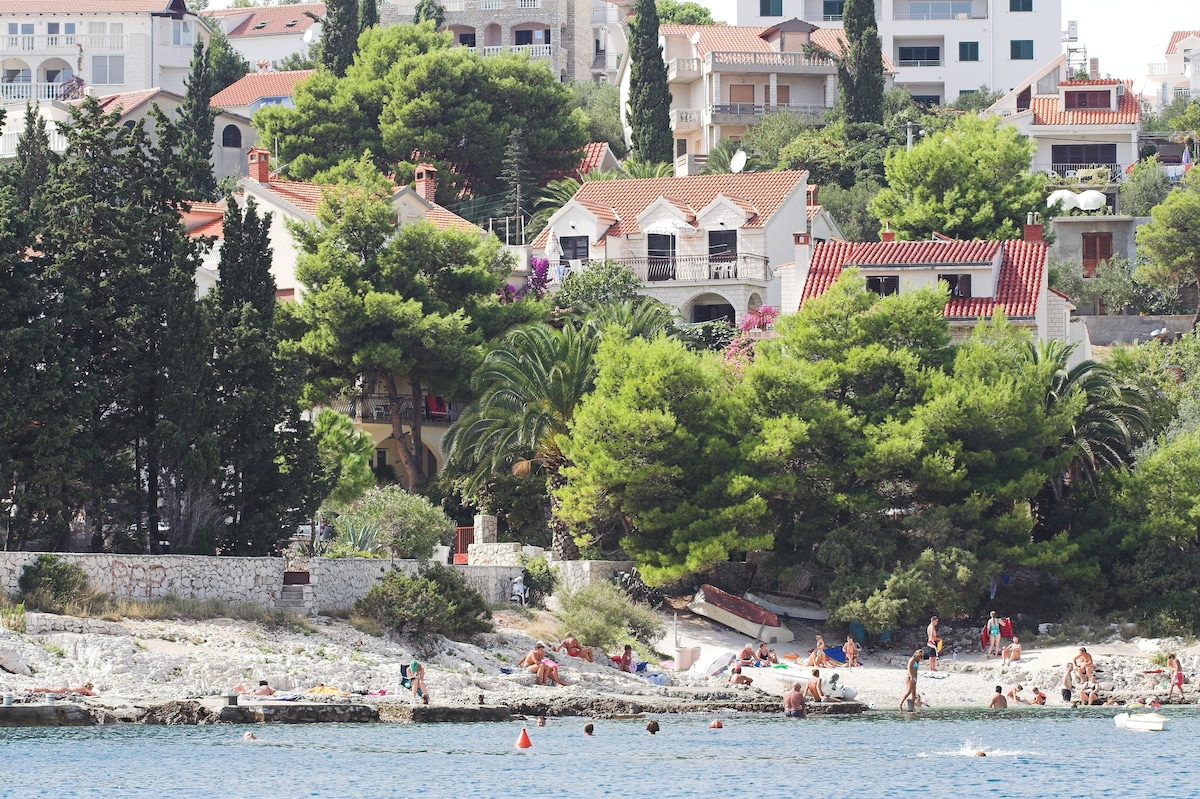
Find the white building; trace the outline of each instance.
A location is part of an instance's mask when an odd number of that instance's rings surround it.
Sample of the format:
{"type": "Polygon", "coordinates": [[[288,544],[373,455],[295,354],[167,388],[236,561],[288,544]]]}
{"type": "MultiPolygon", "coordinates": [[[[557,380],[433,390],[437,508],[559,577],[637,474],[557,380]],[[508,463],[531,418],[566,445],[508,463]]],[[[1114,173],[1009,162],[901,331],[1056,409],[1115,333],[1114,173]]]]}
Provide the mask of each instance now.
{"type": "Polygon", "coordinates": [[[320,26],[313,18],[324,18],[325,6],[322,2],[258,7],[211,10],[201,13],[210,26],[220,26],[233,49],[254,66],[260,62],[276,63],[290,55],[307,52],[310,43],[319,37],[320,26]]]}
{"type": "Polygon", "coordinates": [[[187,10],[184,0],[0,0],[0,102],[15,103],[80,95],[84,87],[94,87],[96,94],[124,93],[157,87],[180,94],[185,92],[184,81],[189,72],[195,37],[207,39],[208,31],[198,17],[187,10]]]}
{"type": "Polygon", "coordinates": [[[249,118],[260,108],[271,105],[278,105],[289,108],[294,107],[293,97],[297,86],[313,74],[313,70],[293,70],[289,71],[267,71],[248,74],[216,94],[211,99],[210,105],[249,118]]]}
{"type": "Polygon", "coordinates": [[[1178,98],[1200,97],[1200,31],[1186,30],[1173,32],[1165,53],[1165,61],[1148,64],[1145,94],[1156,108],[1160,108],[1178,98]]]}
{"type": "MultiPolygon", "coordinates": [[[[920,102],[952,103],[960,93],[976,91],[983,84],[994,90],[1007,91],[1028,75],[1032,67],[1061,53],[1062,25],[1061,0],[876,0],[876,17],[884,55],[898,68],[894,83],[905,88],[920,102]]],[[[795,17],[825,27],[841,25],[845,0],[737,0],[737,25],[771,26],[795,17]]]]}

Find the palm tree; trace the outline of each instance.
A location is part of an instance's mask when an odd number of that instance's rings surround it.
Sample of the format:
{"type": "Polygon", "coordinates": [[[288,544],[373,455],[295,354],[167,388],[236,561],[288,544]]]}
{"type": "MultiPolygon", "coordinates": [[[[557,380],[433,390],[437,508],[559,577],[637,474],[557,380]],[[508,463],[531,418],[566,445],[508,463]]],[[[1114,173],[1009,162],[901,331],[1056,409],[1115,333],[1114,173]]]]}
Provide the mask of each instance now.
{"type": "Polygon", "coordinates": [[[444,442],[451,468],[469,477],[469,489],[478,489],[490,476],[507,471],[526,474],[534,467],[546,470],[550,484],[552,551],[561,560],[579,559],[579,551],[567,527],[558,514],[559,503],[553,492],[566,482],[560,473],[565,460],[558,442],[568,434],[568,424],[582,397],[590,391],[596,374],[593,359],[599,339],[595,325],[587,321],[578,328],[569,323],[560,330],[541,323],[509,332],[501,346],[488,354],[472,381],[480,396],[449,429],[444,442]]]}

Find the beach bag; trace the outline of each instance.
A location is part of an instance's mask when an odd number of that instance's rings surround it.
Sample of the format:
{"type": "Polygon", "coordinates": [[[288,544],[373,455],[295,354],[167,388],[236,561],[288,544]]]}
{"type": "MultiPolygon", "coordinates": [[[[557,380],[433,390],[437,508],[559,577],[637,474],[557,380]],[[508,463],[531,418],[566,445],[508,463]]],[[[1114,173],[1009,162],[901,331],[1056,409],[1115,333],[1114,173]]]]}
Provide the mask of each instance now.
{"type": "Polygon", "coordinates": [[[1007,617],[1000,619],[1000,637],[1012,639],[1013,635],[1013,629],[1011,619],[1007,617]]]}

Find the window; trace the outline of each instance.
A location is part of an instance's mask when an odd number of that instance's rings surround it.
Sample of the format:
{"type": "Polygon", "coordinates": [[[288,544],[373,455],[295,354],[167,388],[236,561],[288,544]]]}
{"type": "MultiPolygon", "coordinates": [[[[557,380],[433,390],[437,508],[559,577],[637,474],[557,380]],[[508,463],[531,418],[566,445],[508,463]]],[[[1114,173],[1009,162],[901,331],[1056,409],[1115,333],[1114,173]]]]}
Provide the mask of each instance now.
{"type": "Polygon", "coordinates": [[[172,26],[172,44],[178,46],[184,46],[191,47],[194,43],[192,23],[187,20],[174,20],[172,26]]]}
{"type": "Polygon", "coordinates": [[[676,247],[676,241],[674,235],[656,234],[647,234],[647,254],[648,258],[647,281],[671,280],[675,278],[674,262],[676,247]]]}
{"type": "Polygon", "coordinates": [[[560,238],[560,246],[562,250],[562,260],[566,261],[577,260],[587,260],[589,257],[589,244],[587,236],[565,236],[560,238]]]}
{"type": "Polygon", "coordinates": [[[837,21],[843,19],[845,0],[824,0],[823,9],[823,17],[824,21],[837,21]]]}
{"type": "Polygon", "coordinates": [[[514,38],[514,44],[518,46],[533,45],[533,30],[518,30],[513,32],[514,38]]]}
{"type": "Polygon", "coordinates": [[[907,47],[901,46],[899,50],[899,66],[938,66],[941,62],[940,46],[911,46],[907,47]]]}
{"type": "Polygon", "coordinates": [[[737,254],[737,230],[713,230],[708,232],[709,252],[709,257],[713,260],[727,261],[734,260],[737,254]]]}
{"type": "Polygon", "coordinates": [[[62,84],[71,80],[73,75],[71,68],[61,68],[57,69],[45,69],[45,82],[52,84],[62,84]]]}
{"type": "Polygon", "coordinates": [[[242,145],[242,138],[240,129],[236,125],[230,124],[225,127],[222,132],[222,146],[227,147],[240,148],[242,145]]]}
{"type": "Polygon", "coordinates": [[[960,297],[967,298],[971,297],[971,276],[968,274],[939,274],[937,280],[946,282],[948,284],[951,297],[960,297]]]}
{"type": "Polygon", "coordinates": [[[1111,93],[1107,91],[1069,91],[1064,93],[1064,104],[1066,109],[1084,109],[1088,108],[1097,109],[1111,110],[1111,93]]]}
{"type": "Polygon", "coordinates": [[[29,68],[14,68],[10,69],[5,69],[3,73],[3,83],[7,84],[22,83],[27,83],[31,82],[31,73],[29,68]]]}
{"type": "Polygon", "coordinates": [[[782,4],[782,0],[760,0],[760,16],[783,16],[782,4]]]}
{"type": "Polygon", "coordinates": [[[375,468],[382,468],[388,465],[388,461],[387,458],[388,452],[386,448],[377,448],[375,451],[375,468]]]}
{"type": "Polygon", "coordinates": [[[9,23],[7,28],[8,32],[8,40],[4,43],[8,49],[34,50],[34,25],[31,23],[9,23]]]}
{"type": "Polygon", "coordinates": [[[1034,60],[1034,55],[1033,40],[1010,40],[1010,56],[1011,60],[1034,60]]]}
{"type": "Polygon", "coordinates": [[[1109,261],[1112,256],[1112,232],[1100,232],[1098,233],[1082,233],[1083,268],[1084,277],[1093,277],[1099,264],[1109,261]]]}
{"type": "Polygon", "coordinates": [[[776,103],[781,106],[786,106],[790,104],[790,86],[786,85],[777,85],[776,90],[776,103]]]}
{"type": "Polygon", "coordinates": [[[675,153],[676,157],[679,157],[687,155],[688,149],[686,139],[675,139],[675,153]]]}
{"type": "Polygon", "coordinates": [[[1033,12],[1033,0],[1009,0],[1010,12],[1033,12]]]}
{"type": "Polygon", "coordinates": [[[93,55],[92,60],[92,83],[100,85],[117,85],[124,84],[124,56],[93,55]]]}
{"type": "Polygon", "coordinates": [[[75,43],[76,24],[72,22],[67,23],[47,22],[48,45],[55,46],[70,45],[75,43]]]}
{"type": "Polygon", "coordinates": [[[938,95],[911,95],[911,99],[914,104],[925,107],[930,107],[940,105],[941,101],[941,97],[938,95]]]}
{"type": "Polygon", "coordinates": [[[476,33],[460,33],[458,37],[458,45],[472,48],[476,47],[476,33]]]}
{"type": "Polygon", "coordinates": [[[882,297],[899,293],[899,280],[898,276],[880,276],[878,277],[866,277],[866,284],[867,291],[878,295],[882,297]]]}
{"type": "MultiPolygon", "coordinates": [[[[755,90],[753,85],[735,85],[729,87],[730,104],[733,106],[751,106],[744,110],[748,113],[752,113],[753,109],[755,90]]],[[[731,113],[741,113],[743,109],[735,108],[731,113]]]]}
{"type": "Polygon", "coordinates": [[[959,42],[959,61],[966,62],[979,62],[979,43],[975,41],[969,42],[959,42]]]}

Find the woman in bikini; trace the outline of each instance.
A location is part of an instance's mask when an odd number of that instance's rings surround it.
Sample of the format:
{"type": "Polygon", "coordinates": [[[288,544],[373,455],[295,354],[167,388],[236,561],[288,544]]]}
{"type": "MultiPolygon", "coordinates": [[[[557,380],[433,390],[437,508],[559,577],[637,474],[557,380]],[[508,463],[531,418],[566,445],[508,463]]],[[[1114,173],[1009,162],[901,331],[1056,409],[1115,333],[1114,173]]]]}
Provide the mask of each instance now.
{"type": "Polygon", "coordinates": [[[568,633],[561,643],[552,647],[556,651],[565,650],[568,656],[579,658],[588,662],[594,662],[593,650],[589,647],[583,647],[573,633],[568,633]]]}
{"type": "Polygon", "coordinates": [[[917,688],[917,677],[919,664],[923,656],[923,651],[917,648],[909,659],[906,668],[906,674],[905,693],[902,697],[899,704],[899,708],[902,713],[905,709],[905,701],[911,698],[916,704],[917,688]]]}
{"type": "Polygon", "coordinates": [[[822,635],[816,635],[816,646],[812,651],[805,665],[820,667],[833,667],[837,665],[825,652],[825,643],[822,635]]]}

